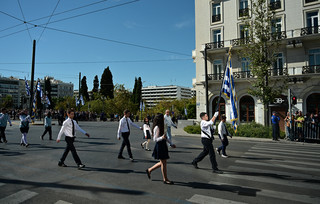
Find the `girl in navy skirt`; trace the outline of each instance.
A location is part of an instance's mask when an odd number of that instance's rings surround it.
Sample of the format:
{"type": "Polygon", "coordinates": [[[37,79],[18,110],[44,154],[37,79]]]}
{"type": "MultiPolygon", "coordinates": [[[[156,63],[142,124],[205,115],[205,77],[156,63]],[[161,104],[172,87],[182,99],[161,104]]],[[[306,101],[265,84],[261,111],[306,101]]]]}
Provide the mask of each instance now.
{"type": "Polygon", "coordinates": [[[144,149],[144,145],[146,146],[145,150],[148,151],[152,151],[149,148],[149,144],[151,137],[151,131],[149,122],[148,118],[144,118],[144,122],[143,129],[144,137],[142,138],[146,140],[146,141],[142,143],[141,144],[142,149],[144,149]]]}
{"type": "Polygon", "coordinates": [[[153,139],[156,143],[152,156],[156,159],[160,161],[150,168],[147,169],[146,172],[148,176],[149,180],[150,178],[151,172],[161,167],[161,170],[164,184],[173,184],[173,182],[168,179],[167,176],[167,159],[169,159],[168,148],[166,143],[168,142],[172,148],[173,148],[177,147],[173,144],[171,142],[164,133],[164,118],[163,114],[158,114],[155,118],[153,122],[153,129],[152,127],[153,135],[153,139]]]}

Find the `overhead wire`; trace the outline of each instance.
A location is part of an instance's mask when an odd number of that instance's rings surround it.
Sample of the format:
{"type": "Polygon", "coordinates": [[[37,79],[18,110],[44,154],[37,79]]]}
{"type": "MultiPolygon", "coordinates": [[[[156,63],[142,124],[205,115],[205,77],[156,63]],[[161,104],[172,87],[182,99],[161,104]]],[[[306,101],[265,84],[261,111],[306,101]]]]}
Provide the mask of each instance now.
{"type": "Polygon", "coordinates": [[[24,15],[20,2],[20,0],[17,0],[21,13],[24,21],[24,23],[25,24],[28,32],[29,38],[30,36],[30,40],[32,43],[32,38],[30,33],[29,28],[27,24],[28,23],[25,23],[26,22],[27,22],[24,15]]]}

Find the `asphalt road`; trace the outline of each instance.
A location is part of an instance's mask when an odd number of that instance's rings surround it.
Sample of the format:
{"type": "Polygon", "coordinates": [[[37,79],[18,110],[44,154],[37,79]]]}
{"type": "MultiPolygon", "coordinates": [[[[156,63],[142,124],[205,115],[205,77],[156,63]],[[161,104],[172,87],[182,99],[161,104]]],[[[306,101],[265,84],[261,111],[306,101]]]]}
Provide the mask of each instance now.
{"type": "MultiPolygon", "coordinates": [[[[28,137],[29,147],[20,147],[21,136],[16,121],[13,127],[7,127],[7,144],[0,143],[0,203],[135,203],[256,203],[320,203],[320,153],[318,144],[309,144],[250,140],[246,141],[231,139],[228,148],[229,158],[225,159],[217,156],[218,167],[225,172],[220,175],[212,173],[210,162],[208,157],[198,164],[201,169],[194,169],[190,162],[202,151],[200,137],[174,137],[173,141],[177,145],[177,149],[169,149],[168,172],[169,179],[175,182],[175,185],[163,185],[160,169],[152,173],[151,180],[148,180],[145,170],[157,162],[151,157],[152,152],[144,151],[140,146],[142,140],[142,131],[133,128],[130,138],[135,162],[128,160],[118,160],[117,155],[121,142],[116,139],[118,122],[79,122],[82,128],[92,135],[88,138],[78,131],[75,145],[79,155],[86,168],[78,170],[70,152],[65,163],[69,166],[65,168],[58,167],[57,163],[63,152],[65,145],[65,141],[58,142],[48,140],[47,134],[44,141],[40,140],[40,136],[44,130],[43,126],[31,126],[28,137]]],[[[53,138],[56,139],[60,127],[56,124],[53,128],[53,138]]],[[[215,140],[214,146],[220,145],[219,141],[215,140]]],[[[126,149],[123,156],[128,158],[126,149]]],[[[154,146],[153,141],[150,147],[154,146]]]]}

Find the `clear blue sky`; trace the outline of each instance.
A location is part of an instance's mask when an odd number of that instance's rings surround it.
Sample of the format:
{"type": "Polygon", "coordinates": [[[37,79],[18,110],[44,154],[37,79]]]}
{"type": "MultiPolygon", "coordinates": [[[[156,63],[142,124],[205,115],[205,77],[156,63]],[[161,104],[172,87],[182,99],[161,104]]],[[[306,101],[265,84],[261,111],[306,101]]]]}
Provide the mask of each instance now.
{"type": "Polygon", "coordinates": [[[30,22],[36,25],[42,25],[42,27],[35,27],[29,24],[25,24],[17,19],[28,21],[54,14],[101,1],[99,0],[0,0],[0,72],[2,76],[12,76],[31,79],[32,40],[37,40],[36,55],[35,78],[42,78],[47,75],[52,76],[63,81],[75,83],[74,89],[78,89],[78,72],[87,77],[88,90],[92,89],[94,76],[98,74],[99,80],[104,69],[109,66],[113,76],[114,84],[124,84],[127,89],[133,89],[134,77],[142,77],[143,86],[156,85],[176,85],[192,87],[192,80],[195,76],[195,65],[192,59],[191,53],[195,46],[194,15],[194,0],[141,0],[135,2],[131,0],[109,0],[59,15],[53,15],[42,35],[43,28],[50,18],[30,22]],[[126,3],[131,2],[125,5],[107,9],[102,11],[65,20],[62,19],[126,3]],[[122,42],[150,48],[155,48],[160,50],[149,49],[113,42],[107,40],[122,42]],[[105,39],[104,40],[76,35],[60,31],[72,32],[105,39]],[[27,29],[26,25],[30,28],[28,33],[27,29]],[[16,27],[7,30],[12,26],[16,27]],[[21,12],[19,2],[22,8],[21,12]],[[158,50],[170,51],[164,52],[158,50]],[[57,29],[62,31],[51,30],[57,29]]]}

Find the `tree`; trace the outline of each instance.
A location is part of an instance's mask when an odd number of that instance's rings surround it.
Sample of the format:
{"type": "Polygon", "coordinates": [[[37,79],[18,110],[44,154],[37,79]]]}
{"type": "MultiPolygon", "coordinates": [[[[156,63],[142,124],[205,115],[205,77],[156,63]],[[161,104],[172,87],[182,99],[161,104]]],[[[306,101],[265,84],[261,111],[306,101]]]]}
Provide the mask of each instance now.
{"type": "Polygon", "coordinates": [[[101,94],[107,98],[113,99],[114,97],[114,92],[113,77],[111,72],[108,66],[104,71],[101,77],[100,86],[100,90],[101,94]]]}
{"type": "Polygon", "coordinates": [[[245,23],[245,28],[248,29],[248,37],[242,40],[245,40],[239,55],[241,57],[247,58],[250,62],[249,66],[251,72],[255,79],[250,81],[252,86],[249,89],[248,93],[259,98],[265,107],[266,114],[265,123],[268,124],[268,104],[273,101],[275,97],[279,96],[282,92],[285,86],[285,80],[272,81],[271,85],[269,78],[270,70],[276,59],[277,54],[279,51],[279,41],[277,37],[277,33],[272,32],[275,26],[274,13],[269,7],[268,1],[262,0],[254,0],[252,2],[251,19],[250,17],[243,19],[243,23],[245,23]]]}
{"type": "Polygon", "coordinates": [[[84,76],[81,81],[81,87],[79,92],[84,98],[84,100],[85,98],[88,102],[89,98],[87,83],[86,76],[84,76]]]}
{"type": "Polygon", "coordinates": [[[136,96],[136,103],[140,104],[142,95],[142,84],[141,77],[139,77],[137,83],[136,94],[135,98],[136,96]]]}
{"type": "Polygon", "coordinates": [[[54,106],[53,101],[52,103],[51,91],[52,91],[50,78],[48,77],[46,77],[45,80],[45,87],[44,92],[45,94],[48,98],[50,102],[50,105],[48,107],[49,109],[54,106]]]}
{"type": "Polygon", "coordinates": [[[98,92],[99,88],[99,80],[97,75],[96,75],[93,82],[93,87],[92,92],[94,93],[98,92]]]}
{"type": "Polygon", "coordinates": [[[131,100],[135,105],[137,103],[136,99],[137,89],[137,79],[135,76],[135,81],[133,90],[131,98],[131,100]]]}
{"type": "Polygon", "coordinates": [[[7,95],[0,101],[2,101],[1,106],[1,107],[6,108],[13,108],[13,99],[12,95],[7,95]]]}

